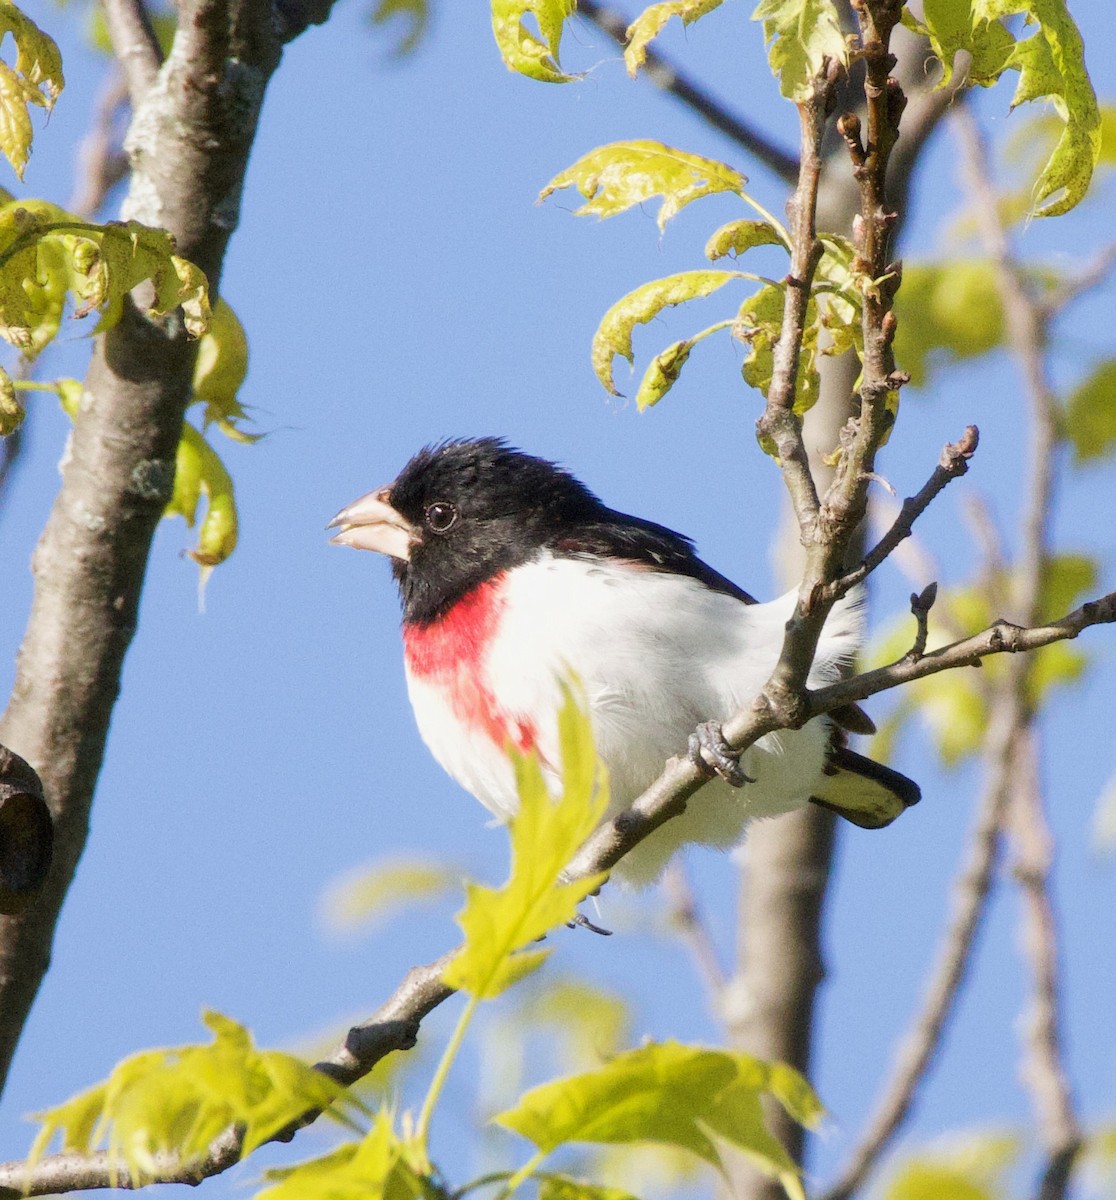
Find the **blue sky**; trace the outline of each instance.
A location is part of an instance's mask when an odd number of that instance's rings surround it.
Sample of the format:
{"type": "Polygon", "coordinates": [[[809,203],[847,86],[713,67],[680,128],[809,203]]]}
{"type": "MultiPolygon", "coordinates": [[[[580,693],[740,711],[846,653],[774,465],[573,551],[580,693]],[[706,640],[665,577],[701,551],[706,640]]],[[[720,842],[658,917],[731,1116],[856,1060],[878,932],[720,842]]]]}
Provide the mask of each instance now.
{"type": "MultiPolygon", "coordinates": [[[[394,64],[356,3],[292,45],[271,87],[223,288],[251,337],[251,369],[242,397],[269,436],[255,447],[221,446],[238,488],[242,545],[213,578],[200,616],[188,532],[179,520],[161,526],[94,810],[91,837],[59,929],[53,965],[28,1028],[0,1115],[0,1153],[22,1154],[32,1133],[21,1117],[101,1078],[121,1056],[143,1047],[201,1040],[200,1009],[213,1006],[250,1025],[263,1045],[287,1045],[377,1007],[413,963],[429,961],[455,942],[451,903],[356,940],[327,935],[317,912],[321,890],[340,872],[393,853],[445,857],[486,881],[503,877],[506,839],[433,763],[418,739],[403,690],[396,600],[385,562],[327,547],[324,524],[342,504],[390,478],[417,447],[444,436],[493,433],[565,463],[612,504],[689,532],[712,564],[761,597],[773,594],[769,541],[782,506],[781,480],[752,435],[760,402],[739,380],[740,347],[715,339],[698,348],[672,396],[648,415],[604,395],[588,368],[588,342],[603,310],[638,282],[699,265],[706,235],[739,209],[723,196],[692,206],[660,237],[651,211],[600,223],[572,218],[567,195],[535,207],[538,189],[592,146],[647,136],[742,165],[768,209],[783,206],[780,184],[648,84],[628,82],[614,49],[580,27],[566,53],[586,80],[564,88],[536,85],[504,70],[480,6],[443,6],[419,55],[394,64]]],[[[832,1114],[810,1166],[823,1179],[845,1158],[921,992],[972,817],[979,775],[970,767],[943,776],[920,734],[904,737],[894,764],[923,783],[923,805],[883,833],[844,830],[826,936],[830,975],[822,998],[817,1086],[832,1114]]],[[[1115,767],[1116,654],[1110,633],[1092,632],[1093,669],[1048,720],[1047,782],[1059,847],[1057,898],[1064,919],[1070,1065],[1083,1110],[1092,1121],[1113,1117],[1116,869],[1090,850],[1094,803],[1115,767]]],[[[920,487],[944,443],[974,420],[983,431],[979,461],[919,526],[944,583],[964,580],[975,557],[959,506],[964,489],[978,490],[1009,529],[1019,500],[1023,427],[1015,373],[1000,355],[969,369],[943,372],[925,393],[910,392],[880,468],[902,496],[920,487]]],[[[1021,973],[1012,888],[1000,888],[959,1014],[906,1137],[914,1146],[955,1128],[1024,1123],[1030,1108],[1017,1082],[1021,973]]],[[[717,1035],[684,952],[646,927],[657,900],[604,897],[625,928],[608,942],[578,933],[556,939],[555,969],[623,991],[635,1006],[634,1036],[709,1040],[717,1035]]],[[[67,422],[48,399],[38,400],[19,474],[0,511],[1,683],[6,689],[30,597],[29,555],[51,504],[67,422]]],[[[779,99],[746,5],[729,6],[663,46],[791,146],[795,116],[779,99]]],[[[69,84],[47,126],[39,125],[26,193],[66,201],[75,148],[99,89],[104,62],[83,48],[79,12],[36,4],[28,10],[61,41],[69,84]]],[[[1072,478],[1058,501],[1055,526],[1064,545],[1096,554],[1112,587],[1112,473],[1100,468],[1072,478]]],[[[941,135],[925,162],[904,253],[937,253],[960,194],[955,146],[941,135]]],[[[1034,222],[1023,234],[1023,252],[1071,262],[1111,236],[1110,196],[1067,223],[1034,222]]],[[[1075,310],[1055,357],[1058,382],[1066,385],[1111,344],[1111,287],[1075,310]]],[[[458,1182],[469,1172],[470,1082],[479,1064],[466,1054],[435,1135],[434,1154],[458,1182]]],[[[706,852],[687,860],[721,946],[729,952],[734,872],[729,860],[706,852]]],[[[1076,4],[1099,92],[1116,93],[1103,5],[1076,4]]],[[[672,315],[636,334],[637,368],[670,341],[721,315],[712,300],[697,314],[672,315]]],[[[86,329],[75,324],[43,362],[43,377],[83,372],[86,329]]],[[[876,602],[881,619],[904,605],[911,584],[891,565],[879,572],[876,602]]],[[[1006,85],[980,101],[995,136],[1012,129],[1006,85]]],[[[251,1165],[205,1186],[209,1196],[242,1196],[255,1173],[251,1165]]]]}

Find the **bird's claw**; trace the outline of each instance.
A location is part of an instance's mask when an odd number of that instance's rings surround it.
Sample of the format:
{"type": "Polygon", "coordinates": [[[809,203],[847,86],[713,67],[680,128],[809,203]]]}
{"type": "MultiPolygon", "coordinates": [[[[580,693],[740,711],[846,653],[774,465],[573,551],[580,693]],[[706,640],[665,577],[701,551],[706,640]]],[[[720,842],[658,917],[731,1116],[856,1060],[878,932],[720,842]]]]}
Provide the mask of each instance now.
{"type": "Polygon", "coordinates": [[[612,936],[612,931],[603,928],[594,924],[579,911],[571,922],[567,922],[567,927],[572,928],[576,928],[580,927],[602,936],[612,936]]]}
{"type": "Polygon", "coordinates": [[[689,739],[689,758],[707,776],[718,775],[732,786],[738,788],[755,781],[745,773],[739,762],[740,756],[725,742],[721,722],[709,721],[698,726],[689,739]]]}

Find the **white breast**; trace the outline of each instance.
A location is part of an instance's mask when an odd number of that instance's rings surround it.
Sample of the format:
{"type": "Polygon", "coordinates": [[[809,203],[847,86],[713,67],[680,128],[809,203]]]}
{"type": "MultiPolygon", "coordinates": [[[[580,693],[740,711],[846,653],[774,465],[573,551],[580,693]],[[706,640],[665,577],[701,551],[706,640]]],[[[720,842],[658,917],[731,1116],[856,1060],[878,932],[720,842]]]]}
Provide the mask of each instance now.
{"type": "MultiPolygon", "coordinates": [[[[539,751],[545,761],[557,765],[556,715],[560,680],[574,672],[586,690],[598,752],[609,769],[612,792],[610,813],[624,808],[660,774],[668,756],[685,752],[688,736],[700,721],[727,719],[753,698],[775,666],[794,595],[761,605],[747,605],[687,577],[656,572],[631,564],[596,563],[547,555],[506,575],[502,615],[483,661],[484,683],[504,722],[529,721],[537,730],[539,751]]],[[[769,735],[744,755],[744,771],[757,781],[736,791],[717,780],[691,800],[686,813],[661,828],[619,864],[614,873],[636,884],[654,880],[675,848],[688,840],[725,847],[738,843],[748,818],[784,812],[805,802],[822,774],[828,742],[827,727],[819,719],[799,731],[769,735]]],[[[490,739],[470,734],[454,716],[439,689],[408,673],[408,686],[421,734],[442,767],[492,811],[503,818],[515,810],[515,790],[510,768],[501,749],[490,739]]],[[[858,600],[837,610],[827,626],[812,679],[833,678],[838,662],[854,653],[861,632],[858,600]]]]}

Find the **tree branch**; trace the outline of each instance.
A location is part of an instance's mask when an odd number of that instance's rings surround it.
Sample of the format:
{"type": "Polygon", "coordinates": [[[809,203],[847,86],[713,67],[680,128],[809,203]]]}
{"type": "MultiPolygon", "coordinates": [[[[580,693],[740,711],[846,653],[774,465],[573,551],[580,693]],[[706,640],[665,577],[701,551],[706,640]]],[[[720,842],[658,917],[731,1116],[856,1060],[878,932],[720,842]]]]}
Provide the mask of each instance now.
{"type": "Polygon", "coordinates": [[[711,1007],[718,1016],[722,1016],[723,993],[727,980],[714,943],[698,909],[697,901],[680,858],[675,857],[668,865],[663,878],[663,887],[669,903],[668,920],[688,949],[709,997],[711,1007]]]}
{"type": "MultiPolygon", "coordinates": [[[[745,151],[760,161],[786,182],[793,182],[797,174],[798,164],[794,156],[771,140],[761,131],[742,118],[731,112],[652,47],[647,47],[644,73],[657,87],[678,99],[707,123],[733,140],[745,151]]],[[[580,0],[576,12],[592,22],[622,47],[626,46],[628,22],[622,15],[595,0],[580,0]]]]}
{"type": "Polygon", "coordinates": [[[105,18],[115,55],[121,66],[133,107],[138,108],[157,77],[163,58],[160,46],[143,0],[103,0],[105,18]]]}

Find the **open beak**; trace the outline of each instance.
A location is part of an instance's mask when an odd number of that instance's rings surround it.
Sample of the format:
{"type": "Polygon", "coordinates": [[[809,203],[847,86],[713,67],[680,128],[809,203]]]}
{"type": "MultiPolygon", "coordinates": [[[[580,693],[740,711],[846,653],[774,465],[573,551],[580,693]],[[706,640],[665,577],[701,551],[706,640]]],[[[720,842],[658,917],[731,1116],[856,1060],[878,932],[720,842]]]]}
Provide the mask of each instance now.
{"type": "Polygon", "coordinates": [[[337,528],[338,532],[330,539],[331,543],[378,552],[405,561],[409,559],[412,546],[421,539],[421,535],[389,502],[391,488],[385,487],[361,497],[340,511],[328,524],[327,529],[337,528]]]}

